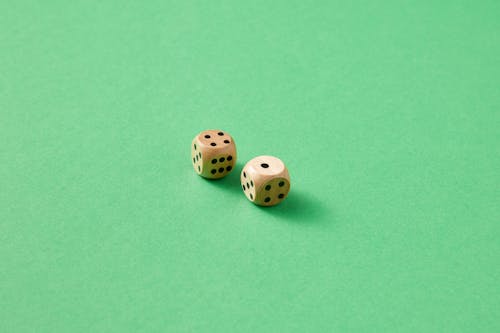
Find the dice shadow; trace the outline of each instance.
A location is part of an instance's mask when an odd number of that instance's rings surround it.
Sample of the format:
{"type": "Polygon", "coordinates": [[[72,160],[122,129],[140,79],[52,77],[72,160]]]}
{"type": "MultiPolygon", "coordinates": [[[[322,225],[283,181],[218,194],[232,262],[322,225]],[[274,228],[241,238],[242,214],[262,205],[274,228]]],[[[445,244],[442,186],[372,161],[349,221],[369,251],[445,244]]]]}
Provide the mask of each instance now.
{"type": "MultiPolygon", "coordinates": [[[[308,225],[330,224],[333,220],[332,210],[327,208],[323,202],[309,193],[293,188],[292,189],[286,199],[278,205],[267,207],[255,205],[249,202],[247,203],[253,206],[264,214],[270,215],[277,219],[293,223],[308,225]]],[[[208,184],[228,193],[232,196],[238,197],[242,200],[249,201],[245,197],[241,189],[240,176],[242,170],[244,166],[242,163],[237,162],[234,167],[233,171],[225,177],[211,180],[205,179],[208,184]]]]}
{"type": "Polygon", "coordinates": [[[242,163],[236,162],[232,170],[229,174],[222,178],[216,179],[206,179],[206,182],[213,186],[229,192],[233,195],[243,195],[241,187],[240,178],[240,174],[243,167],[242,163]]]}
{"type": "Polygon", "coordinates": [[[322,202],[308,193],[294,189],[292,189],[286,199],[278,205],[269,207],[257,206],[262,212],[273,216],[279,219],[296,223],[311,224],[330,224],[333,220],[333,215],[331,210],[327,209],[322,202]]]}

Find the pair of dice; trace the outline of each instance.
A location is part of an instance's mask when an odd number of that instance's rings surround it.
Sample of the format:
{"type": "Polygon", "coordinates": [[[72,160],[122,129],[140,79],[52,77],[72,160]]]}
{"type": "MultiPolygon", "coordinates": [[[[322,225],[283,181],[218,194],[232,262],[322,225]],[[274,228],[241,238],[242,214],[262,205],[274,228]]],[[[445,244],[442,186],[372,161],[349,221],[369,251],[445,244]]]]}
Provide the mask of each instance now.
{"type": "MultiPolygon", "coordinates": [[[[244,167],[240,175],[242,189],[248,199],[255,204],[263,206],[272,206],[280,203],[287,196],[290,189],[290,178],[287,168],[281,160],[272,156],[258,156],[249,161],[244,167]]],[[[235,168],[237,155],[235,142],[232,137],[226,132],[219,130],[207,130],[200,133],[193,139],[191,147],[191,154],[193,166],[196,173],[205,178],[212,179],[219,179],[229,174],[235,168]]]]}

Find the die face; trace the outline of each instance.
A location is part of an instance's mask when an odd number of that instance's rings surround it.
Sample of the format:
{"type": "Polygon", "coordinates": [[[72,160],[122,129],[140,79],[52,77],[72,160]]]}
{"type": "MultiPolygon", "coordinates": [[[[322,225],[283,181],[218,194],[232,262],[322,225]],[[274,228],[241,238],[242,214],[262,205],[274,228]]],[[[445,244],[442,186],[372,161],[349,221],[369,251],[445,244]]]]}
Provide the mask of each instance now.
{"type": "Polygon", "coordinates": [[[266,206],[272,206],[278,204],[285,199],[288,194],[290,188],[290,184],[289,180],[285,178],[277,177],[278,178],[273,178],[264,184],[257,190],[257,194],[255,199],[255,203],[259,205],[266,206]]]}
{"type": "Polygon", "coordinates": [[[230,173],[233,169],[235,164],[235,153],[230,151],[222,152],[218,154],[208,154],[206,158],[203,161],[204,167],[201,169],[204,170],[200,175],[206,178],[212,179],[216,179],[221,178],[225,176],[230,173]]]}
{"type": "Polygon", "coordinates": [[[267,206],[272,206],[278,204],[285,199],[288,194],[290,187],[290,179],[288,171],[286,167],[282,161],[275,157],[269,156],[260,156],[253,159],[246,164],[242,171],[240,178],[243,190],[248,199],[258,205],[267,206]]]}
{"type": "Polygon", "coordinates": [[[203,170],[203,154],[200,148],[200,146],[196,139],[196,138],[192,141],[191,148],[191,155],[193,166],[194,168],[196,173],[201,174],[203,170]]]}
{"type": "Polygon", "coordinates": [[[288,174],[286,167],[280,159],[273,156],[259,156],[254,158],[247,163],[248,168],[251,173],[257,174],[263,177],[277,177],[281,175],[288,174]]]}
{"type": "Polygon", "coordinates": [[[249,200],[253,202],[256,198],[255,182],[254,179],[257,175],[253,172],[248,170],[249,169],[245,166],[241,173],[240,178],[242,189],[249,200]]]}
{"type": "Polygon", "coordinates": [[[199,144],[203,147],[207,147],[215,151],[215,150],[224,149],[231,146],[234,146],[234,141],[232,137],[227,133],[221,130],[207,130],[198,134],[197,137],[199,144]]]}
{"type": "Polygon", "coordinates": [[[236,162],[236,148],[233,138],[228,134],[220,130],[208,130],[202,132],[193,139],[191,147],[191,157],[194,169],[196,173],[205,178],[212,179],[216,179],[224,177],[232,171],[236,162]]]}

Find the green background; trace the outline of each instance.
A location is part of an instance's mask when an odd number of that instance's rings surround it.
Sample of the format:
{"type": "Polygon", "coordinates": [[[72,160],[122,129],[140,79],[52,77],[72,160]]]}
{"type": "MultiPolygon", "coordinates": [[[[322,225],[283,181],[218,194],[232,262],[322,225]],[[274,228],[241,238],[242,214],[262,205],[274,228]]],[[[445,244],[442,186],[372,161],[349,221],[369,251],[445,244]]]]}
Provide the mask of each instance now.
{"type": "Polygon", "coordinates": [[[500,328],[500,144],[500,2],[496,1],[356,1],[352,2],[256,1],[248,2],[216,1],[1,1],[0,8],[0,332],[320,332],[335,331],[498,332],[500,328]],[[293,183],[290,197],[279,206],[267,209],[251,205],[239,188],[239,172],[246,161],[263,154],[277,155],[288,165],[293,183]],[[235,172],[221,181],[207,181],[194,174],[190,161],[190,142],[197,132],[216,127],[232,133],[240,155],[235,172]]]}

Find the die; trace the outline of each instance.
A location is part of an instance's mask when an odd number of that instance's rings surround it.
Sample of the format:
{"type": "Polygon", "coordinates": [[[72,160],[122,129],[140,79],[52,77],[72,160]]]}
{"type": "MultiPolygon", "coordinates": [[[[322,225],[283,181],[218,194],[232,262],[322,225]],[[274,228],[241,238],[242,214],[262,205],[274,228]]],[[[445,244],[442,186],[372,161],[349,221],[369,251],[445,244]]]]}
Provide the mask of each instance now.
{"type": "Polygon", "coordinates": [[[258,205],[265,206],[271,206],[276,205],[283,201],[289,193],[290,187],[290,178],[289,173],[284,163],[278,158],[271,156],[258,156],[249,161],[244,167],[240,176],[242,188],[247,198],[252,202],[258,205]]]}
{"type": "Polygon", "coordinates": [[[233,138],[226,132],[219,130],[205,130],[197,135],[193,140],[191,146],[191,154],[192,162],[195,172],[204,178],[213,179],[218,179],[223,177],[230,173],[234,167],[237,157],[235,144],[233,138]]]}

